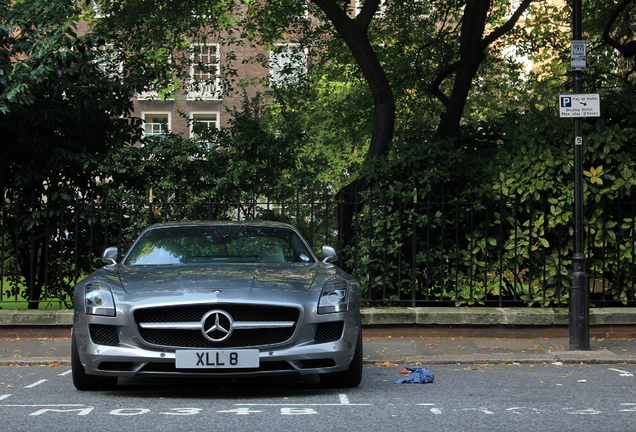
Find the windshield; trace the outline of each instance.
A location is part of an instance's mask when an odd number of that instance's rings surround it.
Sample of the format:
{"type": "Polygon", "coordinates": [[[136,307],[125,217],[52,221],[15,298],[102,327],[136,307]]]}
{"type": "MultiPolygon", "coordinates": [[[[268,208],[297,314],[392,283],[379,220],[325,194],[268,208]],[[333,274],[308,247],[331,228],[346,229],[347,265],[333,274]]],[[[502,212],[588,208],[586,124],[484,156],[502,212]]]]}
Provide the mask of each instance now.
{"type": "Polygon", "coordinates": [[[149,230],[136,242],[125,261],[124,265],[168,265],[194,263],[304,263],[315,262],[311,254],[301,239],[293,230],[282,227],[234,226],[185,226],[183,227],[166,227],[149,230]]]}

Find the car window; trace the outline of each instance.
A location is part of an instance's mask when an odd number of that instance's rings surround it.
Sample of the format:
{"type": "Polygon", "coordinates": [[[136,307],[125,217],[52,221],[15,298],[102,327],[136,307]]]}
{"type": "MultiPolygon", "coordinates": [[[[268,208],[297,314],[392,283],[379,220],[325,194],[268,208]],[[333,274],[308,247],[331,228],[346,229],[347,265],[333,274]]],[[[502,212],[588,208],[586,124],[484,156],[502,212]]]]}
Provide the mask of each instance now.
{"type": "Polygon", "coordinates": [[[282,227],[228,226],[189,226],[187,227],[163,227],[146,231],[133,246],[125,262],[126,265],[167,265],[197,263],[303,263],[314,262],[311,254],[303,242],[293,230],[282,227]]]}

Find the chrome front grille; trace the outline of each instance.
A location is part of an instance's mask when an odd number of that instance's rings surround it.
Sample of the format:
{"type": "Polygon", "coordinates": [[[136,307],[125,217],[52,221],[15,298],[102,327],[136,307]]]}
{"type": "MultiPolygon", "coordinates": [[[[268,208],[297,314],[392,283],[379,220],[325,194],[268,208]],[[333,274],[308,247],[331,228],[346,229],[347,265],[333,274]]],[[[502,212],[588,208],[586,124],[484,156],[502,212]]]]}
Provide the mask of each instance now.
{"type": "Polygon", "coordinates": [[[289,340],[293,335],[296,329],[300,314],[299,309],[291,307],[262,305],[224,304],[209,304],[207,305],[186,305],[144,308],[135,310],[134,317],[139,333],[143,340],[150,344],[169,347],[186,348],[214,348],[263,346],[279,344],[289,340]],[[231,315],[234,323],[232,332],[228,339],[219,342],[214,342],[203,336],[201,321],[205,314],[213,310],[221,310],[231,315]]]}

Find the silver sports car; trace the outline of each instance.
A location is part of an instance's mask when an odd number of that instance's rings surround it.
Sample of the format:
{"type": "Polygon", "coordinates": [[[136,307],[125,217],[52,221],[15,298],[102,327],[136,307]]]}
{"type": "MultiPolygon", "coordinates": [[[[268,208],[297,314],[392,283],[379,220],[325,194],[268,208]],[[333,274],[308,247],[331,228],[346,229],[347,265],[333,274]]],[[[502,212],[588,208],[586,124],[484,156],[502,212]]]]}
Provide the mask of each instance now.
{"type": "Polygon", "coordinates": [[[95,390],[115,387],[118,377],[149,376],[161,377],[172,376],[223,377],[293,375],[319,375],[322,383],[330,386],[353,387],[360,383],[362,375],[362,342],[360,320],[360,287],[357,281],[329,262],[336,258],[336,251],[327,245],[322,248],[323,260],[319,261],[298,231],[287,224],[267,222],[184,222],[154,225],[142,232],[119,263],[117,247],[106,248],[102,258],[105,266],[76,285],[74,296],[75,308],[72,341],[72,373],[75,387],[80,390],[95,390]]]}

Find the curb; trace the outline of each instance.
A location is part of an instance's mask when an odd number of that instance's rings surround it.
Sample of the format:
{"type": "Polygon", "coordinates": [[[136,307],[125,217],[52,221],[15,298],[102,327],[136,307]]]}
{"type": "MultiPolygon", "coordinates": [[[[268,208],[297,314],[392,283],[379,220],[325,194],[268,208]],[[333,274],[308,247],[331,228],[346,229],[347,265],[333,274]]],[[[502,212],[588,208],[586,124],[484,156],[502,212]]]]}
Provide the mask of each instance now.
{"type": "Polygon", "coordinates": [[[387,362],[397,365],[418,364],[427,365],[434,364],[439,365],[462,364],[533,364],[539,363],[584,364],[636,364],[636,358],[622,358],[617,356],[613,353],[605,351],[594,351],[590,352],[578,351],[570,352],[558,352],[547,354],[543,353],[537,354],[524,353],[523,355],[491,354],[471,354],[459,356],[449,355],[407,356],[394,357],[388,356],[382,359],[365,358],[362,363],[374,365],[381,365],[387,362]]]}
{"type": "MultiPolygon", "coordinates": [[[[460,325],[483,326],[501,325],[526,326],[567,326],[569,322],[569,310],[565,308],[532,308],[528,307],[508,308],[499,308],[477,306],[465,307],[370,307],[361,309],[362,326],[460,325]]],[[[0,326],[71,326],[73,322],[73,310],[14,310],[0,309],[0,326]]],[[[622,307],[615,308],[589,308],[590,326],[609,325],[636,326],[636,308],[622,307]]]]}
{"type": "Polygon", "coordinates": [[[0,359],[0,367],[31,367],[35,366],[58,367],[71,367],[71,362],[70,357],[59,358],[37,357],[32,358],[18,359],[0,359]]]}

